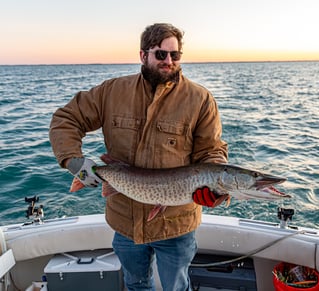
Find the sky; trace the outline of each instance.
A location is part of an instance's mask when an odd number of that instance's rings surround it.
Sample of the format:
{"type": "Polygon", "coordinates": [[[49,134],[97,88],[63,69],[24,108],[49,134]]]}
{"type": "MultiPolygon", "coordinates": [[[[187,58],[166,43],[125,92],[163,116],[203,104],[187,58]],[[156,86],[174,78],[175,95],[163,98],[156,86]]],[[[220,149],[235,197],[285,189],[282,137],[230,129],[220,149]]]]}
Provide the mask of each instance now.
{"type": "Polygon", "coordinates": [[[265,61],[319,60],[319,0],[164,0],[15,0],[0,0],[0,65],[27,64],[67,64],[100,63],[139,63],[139,48],[140,36],[145,27],[156,22],[169,22],[184,31],[183,62],[265,61]]]}

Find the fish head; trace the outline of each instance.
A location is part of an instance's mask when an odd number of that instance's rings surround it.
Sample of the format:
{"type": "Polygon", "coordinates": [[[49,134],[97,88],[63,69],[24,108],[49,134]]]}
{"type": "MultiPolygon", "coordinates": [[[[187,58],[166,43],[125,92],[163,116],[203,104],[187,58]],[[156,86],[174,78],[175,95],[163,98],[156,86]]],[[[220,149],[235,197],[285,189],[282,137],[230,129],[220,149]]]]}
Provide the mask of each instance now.
{"type": "Polygon", "coordinates": [[[288,179],[281,177],[260,172],[260,171],[251,170],[236,166],[230,165],[225,165],[222,179],[224,183],[229,185],[230,187],[240,189],[253,189],[259,190],[264,188],[270,186],[277,184],[282,183],[288,179]]]}

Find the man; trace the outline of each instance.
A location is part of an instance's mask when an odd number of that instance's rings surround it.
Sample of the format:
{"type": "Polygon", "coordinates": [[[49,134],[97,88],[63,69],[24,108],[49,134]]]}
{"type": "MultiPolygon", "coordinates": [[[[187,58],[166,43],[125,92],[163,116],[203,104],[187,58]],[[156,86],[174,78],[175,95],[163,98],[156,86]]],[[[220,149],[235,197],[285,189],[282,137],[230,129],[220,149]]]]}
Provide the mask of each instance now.
{"type": "MultiPolygon", "coordinates": [[[[57,110],[53,116],[50,129],[50,138],[53,150],[61,166],[67,168],[72,174],[81,178],[84,185],[95,186],[101,181],[92,171],[93,161],[84,158],[81,149],[81,141],[85,133],[102,127],[107,151],[111,157],[135,166],[146,168],[162,168],[177,167],[200,162],[227,163],[227,144],[221,140],[222,128],[216,102],[210,93],[206,89],[183,76],[180,65],[183,33],[170,24],[159,23],[147,27],[141,36],[140,58],[142,63],[141,73],[108,80],[88,91],[79,92],[65,107],[57,110]]],[[[201,222],[201,206],[194,203],[181,206],[168,207],[151,221],[147,221],[149,212],[154,206],[140,203],[121,194],[108,197],[106,207],[106,220],[115,231],[113,247],[122,264],[125,282],[128,290],[154,290],[152,268],[152,262],[155,254],[159,274],[163,290],[177,291],[191,290],[188,274],[188,267],[196,252],[197,248],[194,231],[201,222]]],[[[210,196],[215,200],[214,194],[210,192],[210,196]]]]}

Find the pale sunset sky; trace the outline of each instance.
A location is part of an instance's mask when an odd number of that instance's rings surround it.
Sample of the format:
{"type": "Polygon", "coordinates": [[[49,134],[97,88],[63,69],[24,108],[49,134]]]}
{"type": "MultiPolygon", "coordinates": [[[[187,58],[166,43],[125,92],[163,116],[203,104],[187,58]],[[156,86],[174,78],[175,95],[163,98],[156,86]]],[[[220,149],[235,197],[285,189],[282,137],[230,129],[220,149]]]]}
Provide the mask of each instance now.
{"type": "Polygon", "coordinates": [[[170,22],[185,32],[182,62],[256,61],[319,60],[319,0],[157,0],[4,0],[0,0],[0,65],[10,64],[69,64],[92,63],[139,63],[139,47],[140,35],[146,26],[158,22],[170,22]]]}

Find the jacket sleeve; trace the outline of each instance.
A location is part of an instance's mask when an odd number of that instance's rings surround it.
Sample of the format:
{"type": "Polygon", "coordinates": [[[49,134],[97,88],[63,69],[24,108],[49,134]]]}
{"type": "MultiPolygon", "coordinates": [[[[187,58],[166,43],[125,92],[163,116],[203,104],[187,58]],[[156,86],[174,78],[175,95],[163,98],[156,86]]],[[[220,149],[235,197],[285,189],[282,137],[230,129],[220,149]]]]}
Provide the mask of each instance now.
{"type": "Polygon", "coordinates": [[[64,167],[63,161],[68,158],[75,157],[82,157],[82,139],[86,134],[88,132],[96,130],[101,127],[101,117],[98,103],[101,96],[102,86],[97,86],[88,91],[82,91],[76,94],[72,100],[62,108],[59,108],[53,115],[50,126],[49,137],[53,151],[60,165],[64,167]]]}
{"type": "Polygon", "coordinates": [[[222,126],[217,104],[215,100],[212,95],[208,93],[206,98],[202,105],[199,115],[195,130],[193,136],[194,141],[193,146],[192,163],[201,162],[205,162],[226,163],[228,158],[228,146],[226,142],[221,139],[222,133],[222,126]]]}

